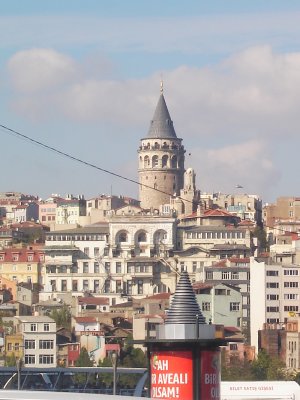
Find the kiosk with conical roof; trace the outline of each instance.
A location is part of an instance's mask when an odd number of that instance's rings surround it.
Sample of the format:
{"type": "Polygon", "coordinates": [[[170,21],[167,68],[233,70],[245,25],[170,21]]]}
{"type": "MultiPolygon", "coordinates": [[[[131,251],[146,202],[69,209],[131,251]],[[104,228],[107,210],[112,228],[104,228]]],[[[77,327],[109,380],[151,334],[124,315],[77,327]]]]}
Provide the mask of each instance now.
{"type": "Polygon", "coordinates": [[[158,327],[157,338],[146,340],[144,344],[147,348],[149,360],[150,386],[151,399],[210,400],[220,399],[220,346],[226,344],[219,326],[207,324],[198,304],[187,272],[183,271],[181,275],[164,324],[158,327]]]}

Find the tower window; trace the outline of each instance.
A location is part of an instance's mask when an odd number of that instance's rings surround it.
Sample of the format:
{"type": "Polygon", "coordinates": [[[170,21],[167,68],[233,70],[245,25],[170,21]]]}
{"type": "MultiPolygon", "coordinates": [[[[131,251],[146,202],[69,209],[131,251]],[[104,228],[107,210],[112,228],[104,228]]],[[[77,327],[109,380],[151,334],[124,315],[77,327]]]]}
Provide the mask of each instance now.
{"type": "Polygon", "coordinates": [[[177,168],[177,157],[175,156],[173,156],[171,162],[171,167],[173,168],[177,168]]]}
{"type": "Polygon", "coordinates": [[[156,155],[152,157],[152,167],[158,167],[158,156],[156,155]]]}
{"type": "Polygon", "coordinates": [[[150,161],[149,156],[145,156],[144,159],[144,168],[145,168],[149,167],[150,163],[150,161]]]}
{"type": "Polygon", "coordinates": [[[165,154],[162,158],[162,166],[163,168],[167,167],[168,161],[168,156],[166,155],[165,154]]]}

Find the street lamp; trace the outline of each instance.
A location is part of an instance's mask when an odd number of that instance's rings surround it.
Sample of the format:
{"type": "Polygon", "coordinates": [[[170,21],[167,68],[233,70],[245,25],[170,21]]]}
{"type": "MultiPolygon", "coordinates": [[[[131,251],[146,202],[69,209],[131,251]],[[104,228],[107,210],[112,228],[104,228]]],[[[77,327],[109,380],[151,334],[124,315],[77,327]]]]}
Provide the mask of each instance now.
{"type": "Polygon", "coordinates": [[[21,390],[21,370],[23,362],[21,357],[20,357],[16,360],[17,374],[17,390],[21,390]]]}
{"type": "Polygon", "coordinates": [[[117,367],[117,362],[118,356],[116,352],[115,351],[111,353],[111,358],[113,369],[113,395],[116,395],[116,385],[117,367]]]}

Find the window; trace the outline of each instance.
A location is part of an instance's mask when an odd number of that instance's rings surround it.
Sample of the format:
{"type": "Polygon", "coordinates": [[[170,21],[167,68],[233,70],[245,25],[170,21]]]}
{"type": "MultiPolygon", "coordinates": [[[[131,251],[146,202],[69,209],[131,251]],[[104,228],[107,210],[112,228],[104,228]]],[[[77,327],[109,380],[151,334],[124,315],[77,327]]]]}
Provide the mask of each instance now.
{"type": "Polygon", "coordinates": [[[54,360],[54,356],[52,355],[39,355],[39,363],[42,364],[53,364],[54,360]]]}
{"type": "Polygon", "coordinates": [[[230,272],[228,271],[223,271],[222,274],[222,279],[225,280],[226,280],[230,279],[230,272]]]}
{"type": "Polygon", "coordinates": [[[284,299],[287,300],[298,300],[298,296],[299,298],[298,294],[292,293],[288,293],[290,294],[284,294],[284,299]]]}
{"type": "Polygon", "coordinates": [[[127,294],[132,295],[132,281],[127,281],[127,294]]]}
{"type": "Polygon", "coordinates": [[[209,302],[202,302],[202,311],[210,311],[211,307],[211,303],[209,302]]]}
{"type": "Polygon", "coordinates": [[[143,294],[143,280],[138,280],[137,284],[138,288],[138,294],[143,294]]]}
{"type": "Polygon", "coordinates": [[[235,271],[236,272],[232,272],[231,275],[231,279],[236,280],[240,279],[239,278],[239,272],[235,271]]]}
{"type": "Polygon", "coordinates": [[[278,300],[279,299],[279,295],[269,294],[267,296],[267,300],[278,300]]]}
{"type": "Polygon", "coordinates": [[[230,305],[230,311],[239,311],[240,309],[240,303],[238,302],[231,302],[230,305]]]}
{"type": "Polygon", "coordinates": [[[106,273],[110,273],[110,262],[105,262],[105,271],[106,273]]]}
{"type": "Polygon", "coordinates": [[[106,293],[110,293],[110,279],[106,279],[105,281],[104,288],[104,292],[106,293]]]}
{"type": "Polygon", "coordinates": [[[284,306],[284,311],[286,312],[290,312],[290,311],[294,312],[298,312],[298,306],[284,306]]]}
{"type": "Polygon", "coordinates": [[[231,344],[230,343],[229,347],[231,351],[234,351],[238,350],[237,344],[235,343],[231,344]]]}
{"type": "Polygon", "coordinates": [[[67,280],[62,280],[61,283],[61,291],[67,291],[67,280]]]}
{"type": "Polygon", "coordinates": [[[32,332],[36,332],[37,330],[37,324],[33,323],[31,323],[30,326],[30,331],[32,332]]]}
{"type": "Polygon", "coordinates": [[[84,254],[87,256],[89,256],[89,249],[90,248],[86,247],[84,249],[84,254]]]}
{"type": "Polygon", "coordinates": [[[99,263],[97,262],[95,262],[94,265],[94,273],[99,273],[100,271],[99,267],[99,263]]]}
{"type": "Polygon", "coordinates": [[[19,255],[17,254],[13,254],[12,259],[14,261],[18,261],[19,257],[19,255]]]}
{"type": "Polygon", "coordinates": [[[195,273],[197,269],[197,261],[193,261],[192,265],[192,269],[193,273],[195,273]]]}
{"type": "Polygon", "coordinates": [[[31,271],[32,269],[32,267],[29,263],[27,266],[27,271],[31,271]]]}
{"type": "Polygon", "coordinates": [[[88,280],[83,280],[83,291],[85,291],[89,290],[89,284],[88,280]]]}
{"type": "Polygon", "coordinates": [[[272,307],[267,307],[267,312],[279,312],[279,307],[274,307],[270,306],[272,307]]]}
{"type": "Polygon", "coordinates": [[[99,247],[95,247],[94,250],[94,257],[98,257],[100,253],[99,251],[99,247]]]}
{"type": "Polygon", "coordinates": [[[84,262],[83,265],[83,273],[88,273],[89,271],[89,267],[88,262],[84,262]]]}
{"type": "Polygon", "coordinates": [[[49,323],[44,323],[44,330],[45,332],[49,332],[50,331],[50,327],[49,323]]]}
{"type": "Polygon", "coordinates": [[[284,270],[284,275],[288,275],[292,276],[291,275],[295,276],[295,275],[297,276],[298,275],[298,271],[299,270],[295,269],[286,270],[288,269],[284,270]]]}
{"type": "Polygon", "coordinates": [[[215,295],[226,295],[226,289],[215,289],[215,295]]]}
{"type": "Polygon", "coordinates": [[[297,288],[298,288],[298,282],[284,282],[284,287],[297,288]]]}
{"type": "Polygon", "coordinates": [[[39,340],[39,349],[53,349],[54,347],[54,341],[52,340],[39,340]]]}
{"type": "Polygon", "coordinates": [[[13,266],[12,270],[14,271],[17,271],[17,265],[15,264],[13,264],[12,268],[13,266]]]}
{"type": "Polygon", "coordinates": [[[78,281],[77,280],[73,280],[72,283],[72,291],[77,292],[78,290],[78,281]]]}
{"type": "Polygon", "coordinates": [[[116,273],[119,274],[121,273],[121,262],[116,262],[116,273]]]}
{"type": "Polygon", "coordinates": [[[279,288],[279,283],[277,282],[268,282],[266,285],[267,288],[279,288]]]}
{"type": "Polygon", "coordinates": [[[99,280],[94,280],[94,292],[97,293],[99,292],[99,286],[100,288],[99,280]]]}
{"type": "Polygon", "coordinates": [[[8,351],[12,351],[12,343],[8,343],[7,346],[8,351]]]}
{"type": "Polygon", "coordinates": [[[278,276],[278,271],[272,270],[268,270],[270,271],[267,271],[266,275],[269,276],[278,276]]]}
{"type": "Polygon", "coordinates": [[[118,293],[122,293],[122,282],[121,280],[117,280],[116,283],[116,292],[118,293]]]}
{"type": "Polygon", "coordinates": [[[35,355],[25,354],[25,364],[31,364],[31,365],[35,364],[35,355]]]}
{"type": "Polygon", "coordinates": [[[279,323],[279,318],[267,318],[267,323],[279,323]]]}
{"type": "Polygon", "coordinates": [[[206,271],[205,276],[206,276],[206,280],[212,280],[213,278],[213,271],[206,271]]]}

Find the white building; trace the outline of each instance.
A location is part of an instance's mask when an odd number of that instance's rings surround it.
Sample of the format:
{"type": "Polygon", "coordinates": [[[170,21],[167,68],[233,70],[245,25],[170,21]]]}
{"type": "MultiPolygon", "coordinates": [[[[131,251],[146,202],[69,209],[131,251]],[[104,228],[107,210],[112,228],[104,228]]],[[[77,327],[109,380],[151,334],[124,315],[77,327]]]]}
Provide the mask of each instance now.
{"type": "Polygon", "coordinates": [[[14,317],[16,325],[16,333],[22,334],[23,338],[23,362],[25,367],[48,368],[57,366],[56,353],[56,323],[52,318],[45,316],[17,316],[19,317],[14,317]]]}
{"type": "Polygon", "coordinates": [[[104,251],[108,244],[108,224],[103,225],[59,231],[48,232],[46,236],[45,247],[45,265],[42,270],[42,281],[44,288],[40,295],[40,301],[52,298],[65,298],[63,296],[71,293],[75,296],[81,296],[85,292],[102,293],[107,274],[105,269],[106,265],[103,259],[104,255],[104,251]]]}
{"type": "Polygon", "coordinates": [[[258,347],[258,330],[262,329],[264,323],[277,324],[281,326],[286,323],[287,319],[291,313],[298,313],[299,309],[300,287],[299,283],[300,269],[300,265],[265,264],[265,262],[256,262],[253,257],[250,262],[250,303],[251,335],[251,345],[258,347]]]}

